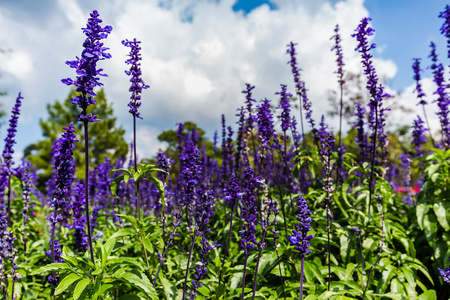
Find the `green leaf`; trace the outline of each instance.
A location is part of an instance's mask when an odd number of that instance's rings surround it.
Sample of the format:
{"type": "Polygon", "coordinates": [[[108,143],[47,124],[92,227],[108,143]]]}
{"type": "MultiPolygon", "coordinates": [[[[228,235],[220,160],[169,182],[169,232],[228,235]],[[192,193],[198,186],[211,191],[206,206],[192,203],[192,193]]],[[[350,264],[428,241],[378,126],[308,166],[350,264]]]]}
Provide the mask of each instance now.
{"type": "Polygon", "coordinates": [[[151,176],[144,179],[151,181],[156,187],[161,197],[161,211],[164,210],[165,204],[164,186],[164,185],[162,182],[162,181],[155,177],[151,176]]]}
{"type": "Polygon", "coordinates": [[[121,176],[116,177],[111,184],[111,192],[114,197],[118,198],[117,193],[117,188],[120,182],[123,181],[125,176],[123,175],[119,175],[121,176]]]}
{"type": "Polygon", "coordinates": [[[88,279],[81,279],[77,284],[74,290],[73,297],[74,300],[77,300],[81,295],[87,286],[88,284],[89,286],[90,280],[88,279]]]}
{"type": "Polygon", "coordinates": [[[116,238],[126,236],[132,235],[133,232],[128,228],[123,228],[125,229],[122,229],[113,234],[110,238],[110,239],[112,238],[116,238]]]}
{"type": "Polygon", "coordinates": [[[64,277],[64,278],[55,289],[55,295],[58,295],[63,292],[71,285],[76,281],[82,278],[77,274],[73,273],[71,273],[64,277]]]}
{"type": "Polygon", "coordinates": [[[118,265],[127,264],[132,265],[138,268],[142,271],[144,271],[144,269],[142,265],[137,259],[128,257],[119,257],[121,258],[117,258],[109,259],[107,260],[106,265],[118,265]]]}
{"type": "Polygon", "coordinates": [[[439,223],[444,229],[445,231],[449,231],[450,229],[450,227],[447,220],[446,208],[445,208],[443,203],[441,202],[437,202],[436,204],[435,202],[433,208],[436,215],[437,219],[439,223]]]}
{"type": "Polygon", "coordinates": [[[69,270],[70,268],[67,264],[63,263],[52,263],[33,271],[30,275],[34,275],[41,274],[47,272],[54,271],[69,270]]]}
{"type": "Polygon", "coordinates": [[[144,280],[140,278],[136,275],[132,273],[127,272],[127,273],[122,274],[119,278],[124,280],[131,284],[143,292],[149,297],[152,299],[159,299],[155,291],[152,286],[148,285],[144,280]]]}
{"type": "Polygon", "coordinates": [[[436,291],[434,290],[428,290],[419,296],[418,300],[436,300],[437,298],[436,291]]]}
{"type": "Polygon", "coordinates": [[[147,238],[141,240],[142,243],[148,252],[153,253],[154,252],[154,248],[150,240],[151,239],[147,237],[147,238]]]}
{"type": "Polygon", "coordinates": [[[425,204],[420,204],[416,206],[416,213],[418,221],[418,224],[421,230],[425,229],[423,223],[424,217],[427,213],[429,209],[429,206],[425,204]]]}
{"type": "Polygon", "coordinates": [[[115,238],[111,238],[111,236],[107,241],[105,245],[106,258],[108,258],[110,256],[113,249],[116,241],[115,238]]]}

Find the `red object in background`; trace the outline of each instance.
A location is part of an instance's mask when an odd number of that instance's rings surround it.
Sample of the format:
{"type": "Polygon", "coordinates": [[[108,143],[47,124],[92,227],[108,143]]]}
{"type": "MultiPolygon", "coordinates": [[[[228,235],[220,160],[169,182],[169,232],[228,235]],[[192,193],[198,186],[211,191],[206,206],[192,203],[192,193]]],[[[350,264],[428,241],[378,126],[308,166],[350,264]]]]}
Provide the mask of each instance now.
{"type": "Polygon", "coordinates": [[[416,187],[398,187],[397,191],[398,193],[409,192],[409,193],[416,194],[420,191],[420,187],[418,186],[414,186],[416,187]]]}

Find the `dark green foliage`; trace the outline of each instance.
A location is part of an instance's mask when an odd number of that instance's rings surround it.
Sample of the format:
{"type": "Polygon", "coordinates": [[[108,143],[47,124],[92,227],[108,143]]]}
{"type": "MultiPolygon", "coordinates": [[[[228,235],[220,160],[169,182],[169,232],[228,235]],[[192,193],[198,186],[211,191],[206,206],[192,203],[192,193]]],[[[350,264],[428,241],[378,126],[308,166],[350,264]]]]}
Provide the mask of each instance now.
{"type": "MultiPolygon", "coordinates": [[[[51,150],[54,141],[60,137],[64,127],[68,126],[70,122],[74,122],[76,130],[76,136],[79,141],[76,145],[77,150],[74,151],[74,155],[77,169],[76,178],[84,178],[84,172],[81,166],[84,166],[84,132],[82,123],[77,121],[77,117],[80,112],[78,106],[71,104],[71,100],[76,94],[75,90],[71,92],[64,102],[55,101],[55,103],[46,105],[49,116],[46,120],[40,120],[40,124],[44,139],[37,142],[26,147],[24,151],[24,155],[32,164],[38,168],[40,175],[40,186],[49,179],[52,171],[51,160],[52,159],[51,150]]],[[[100,89],[95,97],[96,105],[89,106],[87,113],[98,115],[102,122],[95,122],[90,125],[89,130],[89,141],[90,145],[89,149],[90,165],[97,165],[102,162],[107,156],[114,161],[115,159],[127,154],[128,146],[124,138],[125,130],[116,124],[116,118],[111,103],[107,101],[104,91],[100,89]]]]}

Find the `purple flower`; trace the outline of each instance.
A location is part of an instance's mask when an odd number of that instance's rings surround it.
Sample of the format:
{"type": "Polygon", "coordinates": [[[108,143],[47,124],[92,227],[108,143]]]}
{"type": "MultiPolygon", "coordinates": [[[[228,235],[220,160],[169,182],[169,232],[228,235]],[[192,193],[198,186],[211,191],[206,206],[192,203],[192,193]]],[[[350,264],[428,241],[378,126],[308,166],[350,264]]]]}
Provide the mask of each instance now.
{"type": "Polygon", "coordinates": [[[75,186],[73,190],[73,195],[72,202],[69,207],[72,208],[73,214],[73,223],[66,226],[70,229],[74,229],[75,231],[73,235],[75,237],[74,246],[77,252],[84,252],[88,249],[87,235],[85,232],[86,217],[85,213],[84,198],[84,192],[85,194],[84,185],[79,181],[75,186]]]}
{"type": "Polygon", "coordinates": [[[439,14],[439,18],[442,18],[446,20],[444,22],[440,29],[442,34],[447,38],[447,47],[449,48],[448,51],[448,56],[450,59],[450,6],[448,5],[446,5],[445,10],[439,14]]]}
{"type": "Polygon", "coordinates": [[[201,173],[202,169],[201,165],[200,152],[195,146],[191,140],[186,140],[186,146],[183,153],[180,156],[181,165],[182,167],[181,174],[183,182],[183,193],[179,203],[183,206],[189,206],[193,204],[195,199],[195,194],[196,186],[199,182],[199,177],[201,173]]]}
{"type": "Polygon", "coordinates": [[[335,35],[330,39],[334,39],[335,43],[331,50],[332,52],[334,49],[337,57],[336,61],[338,66],[338,69],[336,73],[338,74],[338,82],[341,86],[346,82],[343,78],[344,74],[343,67],[344,66],[343,59],[343,53],[341,45],[341,37],[339,33],[339,25],[336,25],[335,30],[335,35]]]}
{"type": "Polygon", "coordinates": [[[310,230],[311,217],[311,213],[308,207],[306,200],[300,194],[298,202],[299,209],[297,211],[297,219],[300,223],[296,225],[297,230],[292,230],[293,235],[289,236],[289,241],[291,245],[295,247],[295,249],[299,251],[300,255],[303,257],[312,252],[309,249],[310,245],[309,241],[313,238],[313,235],[307,235],[310,230]]]}
{"type": "Polygon", "coordinates": [[[438,95],[438,98],[432,102],[437,102],[439,109],[440,110],[436,113],[439,117],[441,126],[442,136],[442,143],[445,149],[450,149],[450,131],[449,114],[449,110],[448,106],[450,101],[449,100],[447,92],[446,93],[447,84],[445,84],[444,72],[444,68],[442,63],[438,63],[438,59],[436,51],[436,45],[431,41],[430,47],[432,48],[431,53],[429,56],[433,62],[431,66],[434,78],[434,81],[437,86],[437,90],[433,93],[438,95]]]}
{"type": "Polygon", "coordinates": [[[13,163],[12,158],[14,151],[13,146],[16,142],[15,139],[15,135],[17,131],[17,125],[20,112],[21,101],[23,98],[19,92],[17,99],[16,97],[16,102],[12,109],[11,116],[9,122],[9,126],[7,136],[4,141],[5,141],[5,146],[2,154],[4,161],[4,166],[9,174],[10,170],[13,163]]]}
{"type": "Polygon", "coordinates": [[[238,203],[239,199],[241,199],[243,195],[240,190],[237,177],[234,175],[232,175],[227,186],[224,190],[224,194],[225,194],[224,200],[226,201],[227,205],[231,207],[231,209],[234,209],[238,203]]]}
{"type": "Polygon", "coordinates": [[[440,275],[446,283],[450,284],[450,267],[446,267],[446,268],[447,269],[443,270],[439,268],[436,269],[438,270],[440,275]]]}
{"type": "MultiPolygon", "coordinates": [[[[283,132],[286,133],[286,131],[290,128],[292,128],[292,123],[291,125],[292,120],[290,116],[291,104],[290,106],[289,99],[287,98],[292,97],[292,94],[286,92],[287,85],[281,84],[281,92],[278,92],[275,94],[279,94],[281,98],[280,101],[280,105],[275,108],[280,109],[282,109],[281,115],[277,117],[282,120],[281,121],[281,127],[283,132]]],[[[284,137],[281,138],[284,139],[284,137]]]]}
{"type": "Polygon", "coordinates": [[[132,93],[131,100],[128,105],[130,108],[129,112],[134,116],[141,119],[140,114],[138,110],[141,104],[141,96],[142,90],[151,87],[145,84],[141,77],[142,74],[139,61],[142,60],[141,55],[139,52],[142,48],[138,45],[142,42],[136,40],[135,37],[133,41],[125,40],[122,41],[122,44],[127,47],[130,47],[129,59],[124,62],[128,65],[131,65],[130,70],[125,72],[128,76],[132,76],[130,80],[131,84],[129,91],[132,93]]]}
{"type": "Polygon", "coordinates": [[[356,236],[360,236],[362,232],[362,230],[357,227],[352,227],[351,229],[355,231],[356,235],[356,236]]]}
{"type": "Polygon", "coordinates": [[[276,148],[278,144],[277,137],[278,137],[274,129],[274,124],[273,117],[270,105],[270,100],[264,99],[261,104],[257,107],[258,109],[257,115],[258,129],[259,135],[261,139],[263,147],[268,148],[272,146],[276,148]],[[272,144],[273,139],[273,146],[272,144]]]}
{"type": "Polygon", "coordinates": [[[84,50],[82,51],[81,58],[77,57],[75,61],[67,61],[66,64],[75,69],[77,74],[75,81],[71,78],[63,79],[62,82],[67,85],[75,85],[77,93],[78,92],[82,94],[72,99],[72,103],[78,105],[82,110],[78,117],[79,121],[93,122],[98,121],[96,115],[92,116],[92,114],[86,115],[86,110],[88,106],[95,103],[93,96],[95,96],[93,89],[97,86],[102,86],[98,76],[108,76],[101,72],[104,70],[96,67],[97,61],[111,58],[110,54],[106,52],[109,48],[104,47],[101,40],[106,38],[113,28],[110,26],[101,27],[100,24],[103,21],[97,17],[99,17],[98,11],[94,10],[90,15],[86,28],[82,29],[87,37],[83,44],[84,50]]]}
{"type": "Polygon", "coordinates": [[[412,67],[414,71],[414,76],[413,78],[416,82],[416,86],[414,91],[416,91],[418,99],[420,99],[419,103],[416,105],[426,105],[427,103],[425,99],[423,98],[426,96],[422,89],[422,86],[420,81],[421,77],[420,73],[424,71],[420,68],[420,58],[413,58],[413,63],[412,67]]]}
{"type": "Polygon", "coordinates": [[[420,117],[421,116],[417,116],[417,119],[414,120],[413,130],[412,135],[413,136],[412,143],[415,147],[416,152],[413,157],[421,157],[424,155],[424,151],[422,149],[422,144],[426,143],[427,142],[427,138],[425,137],[424,132],[428,130],[423,126],[424,122],[420,117]]]}
{"type": "Polygon", "coordinates": [[[258,214],[256,205],[255,192],[256,189],[259,184],[258,182],[258,178],[255,178],[253,169],[249,166],[247,166],[244,173],[244,179],[242,201],[243,206],[242,213],[242,218],[246,224],[242,224],[242,229],[239,233],[241,238],[240,241],[240,245],[243,249],[247,257],[250,250],[252,250],[258,243],[254,234],[254,232],[256,229],[257,216],[258,214]]]}
{"type": "Polygon", "coordinates": [[[382,158],[384,163],[387,154],[386,149],[387,141],[387,137],[384,131],[385,120],[384,113],[389,108],[382,108],[382,97],[390,97],[390,95],[384,92],[384,88],[383,85],[378,83],[378,79],[376,71],[373,65],[372,56],[369,51],[376,47],[375,44],[369,44],[368,37],[373,35],[375,31],[369,25],[370,18],[363,18],[361,22],[352,37],[356,37],[358,44],[357,48],[355,50],[361,53],[362,60],[361,61],[363,65],[365,75],[367,76],[367,83],[366,87],[370,94],[369,109],[370,107],[369,120],[369,126],[372,131],[371,137],[370,150],[369,148],[370,153],[375,154],[376,147],[379,146],[382,148],[382,158]],[[378,144],[376,140],[378,136],[378,144]]]}
{"type": "Polygon", "coordinates": [[[69,195],[70,187],[73,181],[75,169],[74,171],[72,152],[75,147],[74,143],[79,141],[76,140],[74,132],[76,131],[72,122],[68,127],[64,127],[65,131],[59,140],[54,156],[54,167],[56,171],[55,176],[55,189],[53,192],[53,201],[55,208],[58,207],[63,208],[66,204],[69,195]]]}
{"type": "Polygon", "coordinates": [[[249,115],[246,122],[246,131],[251,130],[253,129],[253,125],[256,120],[255,116],[253,114],[252,102],[256,102],[257,101],[252,98],[252,91],[255,87],[248,83],[246,83],[246,90],[241,91],[246,95],[245,105],[246,104],[247,111],[249,115]]]}
{"type": "Polygon", "coordinates": [[[288,48],[286,54],[290,54],[291,60],[287,63],[290,64],[293,76],[294,76],[295,87],[296,87],[298,93],[300,92],[303,87],[303,83],[300,79],[300,73],[301,69],[297,67],[296,55],[296,51],[295,46],[298,44],[291,42],[287,45],[288,48]]]}

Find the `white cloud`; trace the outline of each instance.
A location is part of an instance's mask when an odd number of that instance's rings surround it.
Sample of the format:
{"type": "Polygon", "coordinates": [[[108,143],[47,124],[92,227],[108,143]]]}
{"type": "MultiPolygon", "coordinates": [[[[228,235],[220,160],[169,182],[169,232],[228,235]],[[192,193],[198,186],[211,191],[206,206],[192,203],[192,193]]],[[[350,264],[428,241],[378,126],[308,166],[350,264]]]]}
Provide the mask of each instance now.
{"type": "MultiPolygon", "coordinates": [[[[150,151],[157,150],[156,135],[162,130],[173,129],[176,122],[194,121],[210,135],[220,127],[220,115],[225,113],[228,124],[234,124],[236,109],[243,104],[244,98],[241,92],[247,82],[255,85],[254,95],[256,99],[269,98],[278,101],[275,95],[282,83],[288,84],[288,88],[293,92],[293,82],[285,46],[291,41],[298,43],[298,63],[303,70],[302,77],[308,87],[316,120],[328,107],[326,97],[328,89],[337,89],[335,55],[331,52],[333,29],[338,22],[341,28],[346,68],[354,72],[361,69],[359,55],[353,51],[356,46],[354,39],[350,37],[362,17],[369,16],[362,0],[340,1],[334,5],[324,0],[309,1],[287,0],[273,1],[279,9],[270,10],[268,5],[262,5],[245,16],[232,10],[234,0],[209,1],[205,0],[167,1],[165,6],[159,5],[159,0],[124,0],[97,1],[93,4],[75,0],[65,1],[59,0],[57,6],[52,8],[60,13],[51,14],[51,19],[44,21],[46,30],[35,28],[23,21],[16,21],[12,12],[0,13],[0,27],[14,30],[14,35],[0,32],[0,41],[26,58],[17,65],[23,68],[16,77],[24,93],[24,114],[33,116],[22,126],[34,129],[28,131],[33,133],[22,140],[22,147],[34,141],[39,132],[37,122],[39,118],[46,118],[45,103],[66,97],[68,90],[59,80],[66,77],[74,77],[74,70],[63,64],[67,60],[71,60],[81,53],[84,36],[80,29],[84,27],[89,13],[88,9],[97,9],[104,24],[113,25],[113,31],[105,42],[106,46],[111,48],[112,60],[99,62],[109,77],[102,80],[121,123],[130,131],[131,123],[126,105],[129,100],[129,78],[124,74],[127,49],[121,44],[121,40],[136,38],[142,41],[142,62],[143,80],[152,87],[143,92],[141,111],[144,120],[140,126],[143,148],[139,148],[141,155],[150,156],[150,151]],[[186,15],[192,16],[192,22],[185,22],[186,15]]],[[[377,60],[378,73],[391,77],[395,75],[396,67],[392,61],[377,60]]]]}

